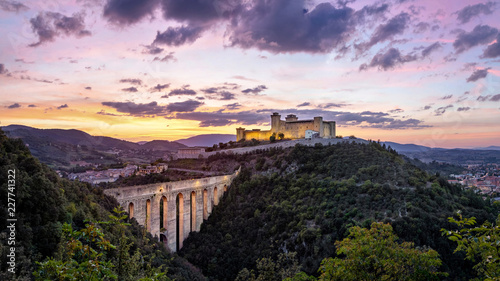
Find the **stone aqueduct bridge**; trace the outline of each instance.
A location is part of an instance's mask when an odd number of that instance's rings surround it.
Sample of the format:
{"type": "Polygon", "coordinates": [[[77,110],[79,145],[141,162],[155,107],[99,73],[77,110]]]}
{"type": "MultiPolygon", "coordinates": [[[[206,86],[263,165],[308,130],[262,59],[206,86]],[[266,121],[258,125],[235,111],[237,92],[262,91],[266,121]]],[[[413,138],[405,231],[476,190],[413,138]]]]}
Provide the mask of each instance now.
{"type": "Polygon", "coordinates": [[[135,218],[139,224],[143,225],[153,236],[157,236],[160,240],[167,244],[170,250],[175,251],[179,250],[182,246],[184,239],[193,231],[199,231],[203,220],[206,220],[213,210],[214,206],[218,204],[220,198],[227,189],[235,177],[239,174],[240,170],[237,170],[234,174],[228,175],[209,177],[197,179],[172,182],[167,182],[145,185],[116,188],[104,190],[105,194],[115,197],[124,210],[128,211],[131,218],[135,218]],[[159,213],[162,204],[163,214],[159,213]]]}

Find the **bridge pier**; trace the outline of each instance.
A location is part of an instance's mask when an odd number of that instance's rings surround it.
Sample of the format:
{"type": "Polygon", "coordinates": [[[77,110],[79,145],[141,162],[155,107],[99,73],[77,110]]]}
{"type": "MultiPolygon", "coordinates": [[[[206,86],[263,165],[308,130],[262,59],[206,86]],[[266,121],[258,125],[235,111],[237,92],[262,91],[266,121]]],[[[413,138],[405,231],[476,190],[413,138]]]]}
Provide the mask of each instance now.
{"type": "Polygon", "coordinates": [[[204,220],[208,218],[214,208],[218,203],[221,197],[234,178],[238,175],[240,170],[232,174],[220,176],[210,177],[200,179],[161,183],[137,186],[124,187],[104,190],[105,194],[115,197],[121,206],[128,212],[130,216],[136,219],[138,223],[146,227],[149,232],[158,239],[163,235],[167,240],[166,244],[170,250],[175,252],[182,247],[183,240],[186,239],[191,231],[199,231],[204,220]],[[163,212],[161,217],[160,213],[160,203],[163,202],[163,212]],[[162,224],[166,231],[162,232],[160,227],[162,224]]]}

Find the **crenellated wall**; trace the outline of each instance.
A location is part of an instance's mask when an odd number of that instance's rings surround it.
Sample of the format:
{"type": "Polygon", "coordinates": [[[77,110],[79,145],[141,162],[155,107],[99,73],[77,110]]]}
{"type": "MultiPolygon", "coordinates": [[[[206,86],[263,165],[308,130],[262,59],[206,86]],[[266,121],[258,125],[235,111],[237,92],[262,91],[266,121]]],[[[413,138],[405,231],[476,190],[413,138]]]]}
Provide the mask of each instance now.
{"type": "Polygon", "coordinates": [[[183,240],[193,231],[199,231],[203,220],[206,219],[220,199],[240,170],[230,175],[217,176],[198,179],[172,182],[167,182],[136,186],[117,188],[104,190],[105,194],[115,197],[121,206],[153,235],[165,242],[172,251],[176,251],[182,247],[183,240]],[[161,232],[160,225],[160,202],[163,201],[164,209],[163,218],[165,231],[161,232]],[[177,220],[178,215],[181,219],[177,220]]]}

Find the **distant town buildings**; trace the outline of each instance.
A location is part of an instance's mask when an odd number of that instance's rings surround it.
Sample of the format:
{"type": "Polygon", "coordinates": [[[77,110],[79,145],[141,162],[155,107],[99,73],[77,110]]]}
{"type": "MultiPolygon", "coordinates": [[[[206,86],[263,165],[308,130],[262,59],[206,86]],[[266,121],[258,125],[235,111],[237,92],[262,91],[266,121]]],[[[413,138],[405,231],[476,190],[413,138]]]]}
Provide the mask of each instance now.
{"type": "Polygon", "coordinates": [[[168,169],[168,165],[164,164],[158,164],[158,165],[142,167],[137,171],[138,176],[139,175],[145,175],[155,173],[161,173],[167,170],[168,169]]]}
{"type": "Polygon", "coordinates": [[[476,164],[471,164],[464,166],[467,168],[467,172],[458,175],[452,174],[448,177],[452,178],[447,182],[452,183],[457,183],[467,187],[473,188],[477,188],[484,194],[500,193],[500,170],[497,164],[492,164],[482,165],[476,164]]]}

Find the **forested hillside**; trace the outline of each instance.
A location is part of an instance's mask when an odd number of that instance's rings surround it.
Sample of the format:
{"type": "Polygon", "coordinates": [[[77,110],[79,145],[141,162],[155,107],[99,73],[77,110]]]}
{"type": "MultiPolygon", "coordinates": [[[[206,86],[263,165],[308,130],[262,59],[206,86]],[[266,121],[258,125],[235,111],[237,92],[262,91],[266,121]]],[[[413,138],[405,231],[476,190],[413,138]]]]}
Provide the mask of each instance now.
{"type": "Polygon", "coordinates": [[[255,269],[258,259],[267,258],[277,261],[283,259],[283,254],[296,252],[295,258],[303,271],[315,276],[322,259],[335,256],[334,242],[346,238],[346,230],[352,226],[368,227],[375,221],[389,223],[402,241],[414,242],[416,246],[430,247],[438,252],[443,262],[440,271],[449,273],[448,280],[468,280],[474,276],[471,263],[464,260],[464,255],[460,253],[453,254],[454,244],[440,233],[441,228],[454,229],[447,219],[460,209],[465,217],[476,217],[479,222],[494,221],[499,210],[488,198],[484,199],[473,191],[450,185],[443,179],[425,172],[403,160],[394,150],[386,150],[377,143],[366,144],[342,143],[331,146],[317,146],[313,147],[299,146],[288,150],[275,149],[243,155],[216,155],[209,158],[206,165],[220,161],[238,162],[244,167],[220,203],[198,233],[192,233],[185,242],[180,254],[199,267],[210,280],[234,280],[241,270],[240,277],[255,269]]]}
{"type": "Polygon", "coordinates": [[[1,243],[0,248],[0,280],[29,280],[36,276],[41,280],[129,280],[169,280],[170,278],[178,280],[205,280],[198,270],[183,259],[169,253],[137,224],[135,220],[130,221],[118,214],[110,212],[119,205],[114,199],[103,194],[102,189],[92,187],[86,183],[74,182],[59,178],[56,173],[35,159],[21,140],[8,139],[0,129],[0,230],[1,243]],[[7,198],[13,198],[15,203],[15,214],[12,218],[16,218],[14,239],[16,244],[8,244],[8,237],[13,237],[7,228],[8,218],[7,198]],[[8,272],[8,256],[11,247],[15,247],[15,273],[8,272]],[[8,185],[8,179],[13,180],[10,174],[15,174],[15,185],[8,185]]]}

